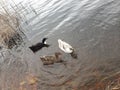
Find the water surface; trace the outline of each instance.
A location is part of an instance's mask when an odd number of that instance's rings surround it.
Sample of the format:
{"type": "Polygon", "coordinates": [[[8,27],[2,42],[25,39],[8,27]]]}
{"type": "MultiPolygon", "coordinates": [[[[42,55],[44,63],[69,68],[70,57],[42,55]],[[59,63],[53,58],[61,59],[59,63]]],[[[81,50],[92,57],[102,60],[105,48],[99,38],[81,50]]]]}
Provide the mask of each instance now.
{"type": "MultiPolygon", "coordinates": [[[[23,62],[27,61],[28,66],[25,72],[31,72],[38,76],[40,75],[40,81],[38,86],[40,86],[37,90],[50,90],[65,90],[70,89],[68,90],[73,90],[73,88],[76,88],[76,90],[84,90],[80,87],[85,86],[98,82],[103,78],[113,74],[119,71],[120,71],[120,29],[119,31],[120,25],[120,1],[118,0],[107,0],[109,1],[101,0],[75,0],[77,1],[71,0],[47,0],[43,2],[37,2],[36,7],[36,13],[31,12],[30,14],[26,15],[27,20],[26,22],[28,23],[22,22],[22,25],[26,34],[28,38],[28,40],[26,43],[25,47],[23,47],[23,50],[21,54],[23,59],[23,62]],[[41,61],[39,60],[39,56],[46,55],[52,55],[57,51],[58,51],[62,52],[63,56],[62,57],[65,62],[66,60],[66,66],[62,63],[57,63],[53,65],[47,66],[43,66],[41,61]],[[75,49],[78,55],[78,59],[73,59],[70,55],[66,54],[59,49],[57,41],[59,38],[62,39],[72,45],[75,49]],[[44,48],[35,54],[31,52],[27,47],[42,40],[43,37],[48,37],[47,43],[51,44],[51,47],[47,48],[44,48]]],[[[21,71],[23,72],[25,67],[23,67],[21,71]]],[[[24,63],[23,66],[27,65],[24,63]]],[[[16,71],[15,73],[20,73],[16,71]]],[[[14,75],[17,76],[17,74],[14,75]]],[[[87,90],[89,89],[84,89],[87,90]]]]}

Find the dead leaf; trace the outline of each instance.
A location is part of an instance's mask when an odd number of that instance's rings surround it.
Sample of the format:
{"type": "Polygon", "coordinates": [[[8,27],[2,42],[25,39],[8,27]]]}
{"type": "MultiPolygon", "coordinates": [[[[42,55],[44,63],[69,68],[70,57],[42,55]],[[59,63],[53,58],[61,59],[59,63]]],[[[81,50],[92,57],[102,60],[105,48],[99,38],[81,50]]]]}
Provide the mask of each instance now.
{"type": "Polygon", "coordinates": [[[120,90],[120,87],[115,87],[113,88],[111,89],[113,90],[120,90]]]}
{"type": "Polygon", "coordinates": [[[28,84],[32,85],[36,83],[37,83],[38,79],[39,78],[33,77],[29,77],[28,82],[28,84]]]}
{"type": "Polygon", "coordinates": [[[21,86],[26,84],[26,81],[23,81],[21,82],[20,83],[21,86]]]}

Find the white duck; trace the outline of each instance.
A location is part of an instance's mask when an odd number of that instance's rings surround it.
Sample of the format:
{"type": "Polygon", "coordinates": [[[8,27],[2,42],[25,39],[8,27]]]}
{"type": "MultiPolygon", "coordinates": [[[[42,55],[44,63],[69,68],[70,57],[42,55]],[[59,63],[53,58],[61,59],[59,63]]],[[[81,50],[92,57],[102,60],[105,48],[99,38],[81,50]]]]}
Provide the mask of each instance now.
{"type": "Polygon", "coordinates": [[[65,42],[60,39],[58,39],[59,48],[66,53],[72,53],[74,51],[73,47],[69,44],[65,42]]]}
{"type": "Polygon", "coordinates": [[[60,49],[66,53],[72,54],[70,55],[74,58],[77,58],[77,54],[75,52],[74,48],[69,44],[60,39],[58,39],[58,44],[60,49]]]}

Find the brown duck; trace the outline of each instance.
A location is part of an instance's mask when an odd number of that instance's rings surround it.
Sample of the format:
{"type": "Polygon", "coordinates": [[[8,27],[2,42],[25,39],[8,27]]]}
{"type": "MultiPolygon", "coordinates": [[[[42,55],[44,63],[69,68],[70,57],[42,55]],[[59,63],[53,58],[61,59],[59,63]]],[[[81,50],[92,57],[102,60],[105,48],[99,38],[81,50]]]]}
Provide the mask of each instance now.
{"type": "Polygon", "coordinates": [[[45,56],[40,57],[41,61],[42,59],[43,65],[48,65],[56,63],[62,62],[62,60],[60,56],[63,55],[59,52],[56,52],[55,55],[45,56]]]}

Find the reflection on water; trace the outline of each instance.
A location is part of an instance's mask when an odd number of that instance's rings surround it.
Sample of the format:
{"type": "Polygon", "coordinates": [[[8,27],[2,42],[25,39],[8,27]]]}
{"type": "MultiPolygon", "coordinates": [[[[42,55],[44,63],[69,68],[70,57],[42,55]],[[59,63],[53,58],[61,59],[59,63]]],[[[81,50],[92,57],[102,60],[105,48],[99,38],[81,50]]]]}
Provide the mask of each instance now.
{"type": "MultiPolygon", "coordinates": [[[[12,52],[15,54],[8,55],[1,66],[1,71],[5,73],[1,74],[2,79],[0,83],[5,80],[6,76],[10,80],[14,80],[14,78],[12,77],[19,77],[14,81],[18,82],[23,79],[26,72],[32,73],[40,77],[39,86],[37,90],[51,90],[73,90],[74,87],[76,90],[80,90],[80,87],[90,85],[101,80],[101,79],[117,72],[120,70],[120,43],[120,30],[119,32],[120,24],[120,0],[110,0],[106,1],[102,0],[75,0],[77,1],[71,0],[67,1],[63,0],[46,0],[46,1],[38,3],[37,10],[37,15],[30,14],[26,16],[28,19],[27,24],[24,22],[22,26],[25,28],[25,32],[29,38],[30,42],[26,42],[25,46],[20,48],[23,50],[19,53],[12,52]],[[40,62],[39,56],[52,54],[57,51],[61,51],[63,55],[62,57],[66,64],[61,63],[57,63],[53,65],[43,66],[41,60],[40,62]],[[71,44],[76,50],[78,54],[78,59],[72,59],[69,55],[62,52],[58,47],[57,41],[59,38],[64,40],[71,44]],[[28,45],[35,43],[41,41],[43,37],[48,37],[47,43],[51,44],[51,48],[45,48],[41,50],[35,54],[28,49],[28,45]],[[11,60],[11,62],[8,63],[8,60],[11,60]],[[32,17],[33,18],[29,18],[29,16],[32,17]],[[8,77],[11,76],[11,78],[8,77]]],[[[7,86],[12,81],[7,81],[7,84],[2,86],[7,86]]],[[[13,83],[13,85],[19,85],[14,83],[13,83]]],[[[4,89],[7,90],[9,89],[4,89]]],[[[87,90],[89,89],[84,89],[87,90]]]]}

